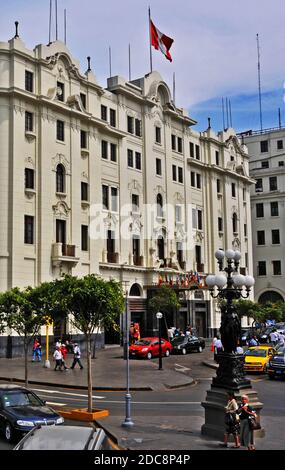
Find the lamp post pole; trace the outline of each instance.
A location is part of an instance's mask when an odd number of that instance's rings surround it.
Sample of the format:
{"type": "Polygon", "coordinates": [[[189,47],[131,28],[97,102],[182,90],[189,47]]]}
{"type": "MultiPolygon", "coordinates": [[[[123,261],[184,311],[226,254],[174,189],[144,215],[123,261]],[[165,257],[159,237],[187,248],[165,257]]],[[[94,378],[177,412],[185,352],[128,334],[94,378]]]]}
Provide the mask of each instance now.
{"type": "Polygon", "coordinates": [[[123,427],[131,428],[134,424],[131,418],[131,402],[130,385],[129,362],[129,322],[128,299],[128,292],[126,289],[125,298],[125,334],[126,356],[126,384],[125,407],[125,419],[122,424],[123,427]]]}
{"type": "Polygon", "coordinates": [[[163,316],[164,315],[160,312],[157,312],[156,315],[156,317],[158,320],[159,341],[159,365],[158,370],[162,370],[162,353],[161,336],[161,320],[163,316]]]}

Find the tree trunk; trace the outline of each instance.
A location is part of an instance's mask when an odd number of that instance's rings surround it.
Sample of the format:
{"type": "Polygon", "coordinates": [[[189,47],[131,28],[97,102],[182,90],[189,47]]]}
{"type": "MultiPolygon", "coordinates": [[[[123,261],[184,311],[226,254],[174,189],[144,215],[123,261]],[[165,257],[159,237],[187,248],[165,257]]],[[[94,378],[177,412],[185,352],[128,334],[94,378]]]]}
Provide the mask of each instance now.
{"type": "Polygon", "coordinates": [[[92,407],[93,409],[92,402],[92,379],[91,360],[91,338],[90,334],[86,334],[87,350],[87,369],[88,389],[88,412],[92,412],[92,407]]]}
{"type": "Polygon", "coordinates": [[[28,345],[27,338],[25,335],[24,340],[24,353],[25,371],[25,387],[28,387],[28,345]]]}

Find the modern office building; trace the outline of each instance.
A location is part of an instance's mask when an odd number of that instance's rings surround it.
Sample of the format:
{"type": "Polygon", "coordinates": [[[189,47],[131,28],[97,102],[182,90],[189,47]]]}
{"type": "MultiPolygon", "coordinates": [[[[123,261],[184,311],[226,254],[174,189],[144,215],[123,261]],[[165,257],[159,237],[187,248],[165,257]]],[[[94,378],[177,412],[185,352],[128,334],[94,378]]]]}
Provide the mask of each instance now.
{"type": "MultiPolygon", "coordinates": [[[[196,326],[200,335],[211,336],[220,325],[220,312],[205,287],[204,278],[207,273],[218,271],[214,253],[219,248],[236,248],[242,252],[241,265],[245,273],[252,274],[250,192],[249,164],[247,150],[231,128],[216,134],[210,127],[201,133],[192,129],[196,122],[186,111],[175,106],[168,86],[157,72],[150,73],[139,79],[128,81],[119,76],[109,78],[106,89],[98,84],[89,62],[86,73],[81,74],[78,61],[74,59],[65,45],[57,41],[28,50],[20,38],[16,37],[5,43],[0,43],[0,225],[0,292],[15,286],[23,287],[51,280],[65,273],[81,276],[91,273],[118,280],[128,292],[131,320],[140,323],[141,335],[149,334],[157,329],[156,319],[148,313],[148,299],[159,285],[166,283],[179,291],[181,309],[167,318],[167,325],[183,328],[189,323],[196,326]]],[[[117,341],[110,332],[106,332],[106,342],[117,341]]],[[[66,324],[64,333],[73,333],[71,326],[66,324]]]]}

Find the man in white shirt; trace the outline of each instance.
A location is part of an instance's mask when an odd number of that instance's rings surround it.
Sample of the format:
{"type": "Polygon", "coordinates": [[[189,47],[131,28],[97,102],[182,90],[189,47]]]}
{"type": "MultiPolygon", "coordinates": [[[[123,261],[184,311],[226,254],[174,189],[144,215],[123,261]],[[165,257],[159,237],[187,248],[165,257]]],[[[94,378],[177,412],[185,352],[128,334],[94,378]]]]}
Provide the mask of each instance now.
{"type": "Polygon", "coordinates": [[[57,369],[58,366],[60,371],[61,369],[62,371],[63,364],[63,360],[62,362],[63,357],[59,347],[57,345],[55,352],[54,350],[53,358],[54,358],[56,362],[54,370],[56,371],[57,369]]]}

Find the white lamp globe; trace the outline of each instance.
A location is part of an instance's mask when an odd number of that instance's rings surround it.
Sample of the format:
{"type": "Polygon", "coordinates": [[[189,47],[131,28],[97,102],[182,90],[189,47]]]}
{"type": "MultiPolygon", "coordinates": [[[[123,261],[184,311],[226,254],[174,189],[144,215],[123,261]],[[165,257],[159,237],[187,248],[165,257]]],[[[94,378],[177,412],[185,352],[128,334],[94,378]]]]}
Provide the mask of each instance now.
{"type": "Polygon", "coordinates": [[[245,275],[245,280],[244,282],[245,286],[249,288],[253,286],[255,284],[255,280],[252,276],[248,275],[246,277],[245,275]]]}
{"type": "Polygon", "coordinates": [[[206,283],[209,288],[213,288],[215,286],[216,282],[216,276],[211,274],[206,277],[206,283]]]}
{"type": "Polygon", "coordinates": [[[163,315],[161,312],[157,312],[156,314],[156,318],[159,319],[161,319],[163,315]]]}
{"type": "Polygon", "coordinates": [[[240,260],[242,255],[241,254],[239,250],[235,250],[234,253],[234,259],[235,261],[239,261],[240,260]]]}
{"type": "Polygon", "coordinates": [[[218,286],[216,287],[222,288],[227,284],[227,280],[226,276],[222,274],[219,274],[215,276],[215,284],[218,286]]]}
{"type": "Polygon", "coordinates": [[[238,274],[232,277],[234,286],[237,287],[243,287],[241,286],[245,285],[245,276],[241,275],[242,274],[238,274]]]}
{"type": "Polygon", "coordinates": [[[224,251],[219,249],[219,250],[216,251],[215,254],[216,259],[220,261],[221,260],[223,259],[225,255],[224,251]]]}
{"type": "Polygon", "coordinates": [[[235,254],[234,250],[230,249],[226,250],[225,254],[226,258],[230,260],[233,259],[234,259],[235,254]]]}

